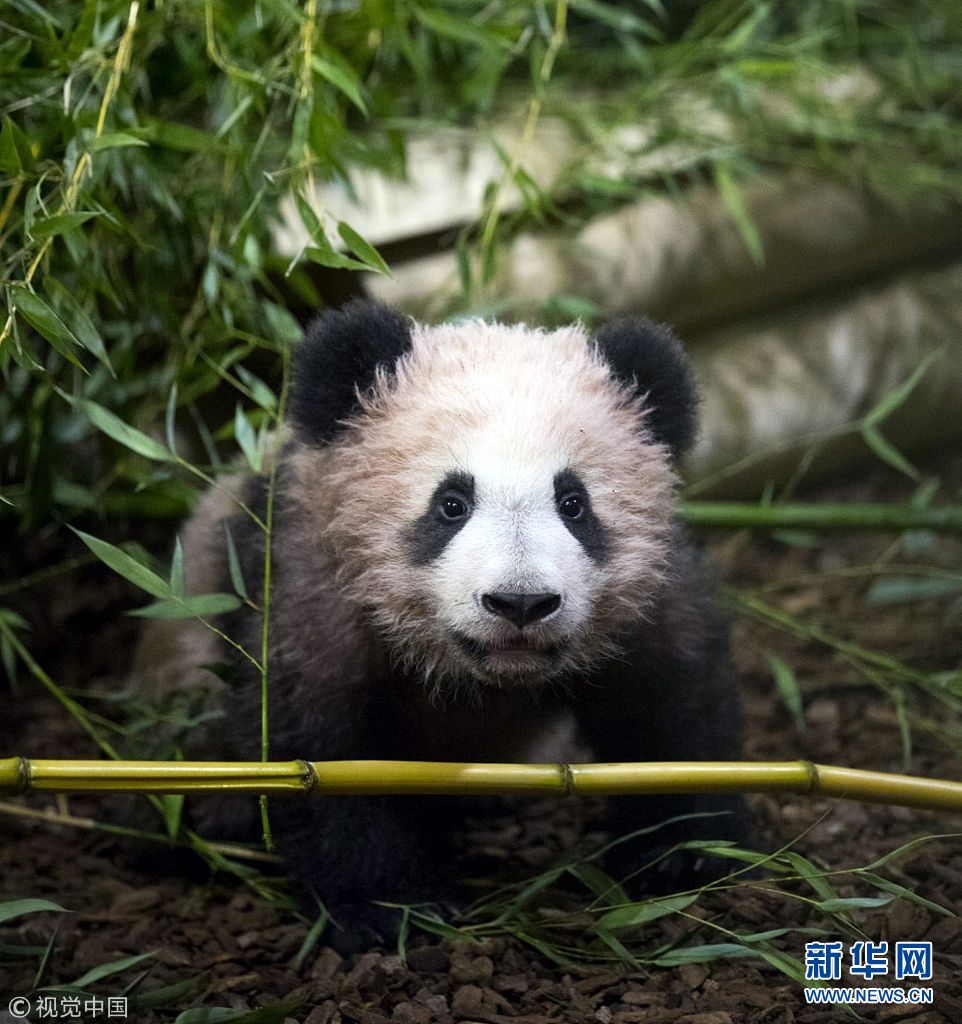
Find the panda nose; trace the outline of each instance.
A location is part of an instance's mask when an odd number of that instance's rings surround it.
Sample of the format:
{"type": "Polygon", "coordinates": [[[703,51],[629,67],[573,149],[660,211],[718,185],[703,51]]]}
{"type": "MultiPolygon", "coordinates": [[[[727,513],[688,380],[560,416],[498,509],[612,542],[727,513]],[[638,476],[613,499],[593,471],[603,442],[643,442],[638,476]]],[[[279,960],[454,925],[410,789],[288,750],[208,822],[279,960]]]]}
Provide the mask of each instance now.
{"type": "Polygon", "coordinates": [[[519,628],[543,619],[558,609],[561,603],[561,595],[550,593],[523,593],[495,592],[482,595],[481,601],[483,606],[489,613],[506,619],[519,628]]]}

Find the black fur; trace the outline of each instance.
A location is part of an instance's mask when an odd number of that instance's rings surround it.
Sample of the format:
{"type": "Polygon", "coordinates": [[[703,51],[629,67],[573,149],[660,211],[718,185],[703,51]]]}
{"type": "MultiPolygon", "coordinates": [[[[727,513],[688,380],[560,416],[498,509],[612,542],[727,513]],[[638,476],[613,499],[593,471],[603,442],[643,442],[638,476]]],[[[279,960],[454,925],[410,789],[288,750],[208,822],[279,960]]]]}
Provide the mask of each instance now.
{"type": "MultiPolygon", "coordinates": [[[[672,545],[668,579],[652,617],[638,623],[625,639],[625,655],[597,665],[590,675],[560,680],[555,687],[486,687],[482,695],[455,690],[436,706],[423,682],[393,665],[372,625],[350,612],[336,587],[318,588],[319,579],[331,583],[332,569],[319,550],[302,506],[291,501],[282,453],[275,490],[269,667],[270,757],[278,759],[374,758],[455,761],[515,761],[559,713],[573,713],[599,761],[728,759],[739,755],[739,724],[735,693],[727,673],[726,626],[714,610],[712,587],[680,526],[672,545]]],[[[451,806],[437,798],[360,797],[278,798],[269,800],[270,822],[306,906],[321,898],[339,926],[329,940],[344,952],[393,938],[400,914],[371,901],[444,903],[452,897],[450,870],[445,868],[446,840],[471,800],[451,806]]],[[[293,417],[300,434],[314,444],[324,442],[353,407],[353,386],[370,384],[374,367],[405,351],[406,325],[387,311],[366,305],[321,318],[299,360],[293,417]]],[[[672,845],[688,838],[743,839],[747,827],[740,797],[613,798],[610,803],[612,830],[624,834],[698,811],[727,812],[719,817],[687,819],[612,848],[607,866],[616,879],[631,875],[672,845]]],[[[638,376],[638,386],[652,393],[656,435],[679,451],[689,439],[694,397],[674,339],[641,320],[602,332],[597,343],[619,375],[638,376]]],[[[254,666],[225,648],[225,659],[233,658],[237,677],[217,739],[192,756],[259,758],[260,678],[254,666]]],[[[239,514],[229,522],[253,606],[245,605],[219,623],[237,644],[260,655],[264,533],[247,515],[239,514]]],[[[257,802],[229,806],[221,799],[191,805],[205,835],[258,836],[257,802]]],[[[460,475],[442,482],[422,520],[413,528],[408,555],[421,562],[433,558],[447,537],[435,534],[437,499],[450,487],[470,498],[473,481],[460,475]]],[[[694,856],[672,855],[634,883],[656,890],[688,885],[706,866],[694,856]]],[[[265,497],[263,481],[252,481],[244,500],[258,511],[265,497]]],[[[584,489],[572,474],[558,474],[557,496],[584,489]]],[[[598,553],[604,549],[601,533],[581,541],[598,553]]],[[[226,556],[221,550],[223,589],[230,590],[226,556]]]]}
{"type": "MultiPolygon", "coordinates": [[[[601,667],[594,675],[595,686],[579,687],[575,713],[598,762],[736,760],[741,755],[741,714],[729,671],[728,624],[715,607],[713,581],[679,525],[673,549],[672,584],[650,619],[627,639],[627,655],[601,667]]],[[[673,892],[719,875],[722,865],[688,852],[668,853],[674,845],[692,839],[707,838],[745,843],[749,836],[747,811],[741,795],[683,795],[609,798],[609,822],[612,832],[619,836],[645,829],[655,830],[612,848],[607,857],[606,868],[614,878],[629,878],[628,891],[673,892]],[[653,866],[639,876],[630,877],[647,863],[653,866]]]]}
{"type": "Polygon", "coordinates": [[[473,476],[462,471],[452,471],[445,476],[434,490],[426,510],[405,532],[411,563],[417,566],[423,566],[440,557],[446,547],[469,519],[470,515],[458,520],[452,521],[444,518],[439,511],[440,502],[447,492],[452,491],[466,499],[469,504],[473,503],[475,486],[473,476]]]}
{"type": "Polygon", "coordinates": [[[411,347],[410,327],[406,319],[386,306],[366,300],[355,300],[339,310],[326,310],[310,324],[296,355],[289,406],[290,418],[300,439],[315,446],[327,443],[336,435],[339,425],[357,410],[357,392],[363,393],[373,386],[377,368],[390,369],[411,347]]]}
{"type": "Polygon", "coordinates": [[[576,519],[559,516],[563,524],[579,542],[589,556],[598,563],[604,563],[610,554],[610,543],[607,530],[594,513],[591,507],[590,497],[579,476],[573,470],[567,469],[556,474],[554,481],[554,492],[556,504],[566,496],[573,493],[581,498],[584,510],[580,518],[576,519]]]}
{"type": "MultiPolygon", "coordinates": [[[[712,587],[679,527],[667,590],[654,616],[625,639],[626,654],[598,665],[588,677],[566,679],[544,690],[486,690],[479,706],[474,694],[451,695],[441,707],[433,705],[421,678],[408,675],[379,654],[379,640],[369,628],[351,663],[329,664],[320,678],[302,666],[297,647],[316,645],[311,632],[327,624],[332,608],[311,608],[302,639],[289,646],[272,630],[269,721],[271,758],[515,761],[527,740],[546,727],[558,711],[572,711],[597,761],[733,759],[739,755],[739,713],[728,671],[726,627],[713,608],[712,587]]],[[[474,801],[444,801],[436,797],[278,798],[269,801],[272,830],[304,904],[314,910],[320,897],[339,926],[327,939],[344,953],[394,939],[400,915],[371,901],[447,904],[459,896],[448,866],[450,837],[474,801]]],[[[688,839],[746,840],[748,819],[740,796],[613,797],[609,802],[609,824],[615,836],[650,828],[653,832],[612,847],[605,868],[633,892],[674,891],[719,875],[722,866],[671,847],[688,839]]],[[[240,759],[258,758],[259,676],[242,658],[237,663],[238,678],[216,753],[240,759]]],[[[302,576],[316,572],[309,549],[280,552],[290,513],[282,488],[275,509],[276,531],[272,607],[297,600],[302,576]]],[[[206,836],[255,839],[260,832],[255,801],[242,806],[217,799],[195,804],[194,818],[206,836]]],[[[237,546],[250,544],[243,556],[246,585],[259,601],[264,534],[242,514],[233,521],[237,546]]],[[[248,649],[260,651],[260,614],[246,606],[223,623],[230,635],[248,649]]],[[[194,756],[215,756],[210,747],[194,756]]]]}
{"type": "Polygon", "coordinates": [[[668,446],[675,460],[684,454],[692,444],[695,435],[697,396],[695,385],[681,344],[667,326],[657,324],[646,318],[638,316],[616,320],[602,328],[593,341],[617,378],[647,396],[647,404],[651,411],[647,422],[655,440],[668,446]]]}

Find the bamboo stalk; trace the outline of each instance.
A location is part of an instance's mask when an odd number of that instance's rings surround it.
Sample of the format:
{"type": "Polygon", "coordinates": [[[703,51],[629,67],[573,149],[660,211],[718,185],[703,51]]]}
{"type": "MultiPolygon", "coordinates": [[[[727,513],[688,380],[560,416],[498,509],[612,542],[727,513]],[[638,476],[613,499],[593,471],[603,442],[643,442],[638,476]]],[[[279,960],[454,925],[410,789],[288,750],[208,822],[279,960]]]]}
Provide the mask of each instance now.
{"type": "Polygon", "coordinates": [[[222,793],[347,795],[400,794],[502,794],[512,792],[547,792],[607,795],[730,792],[781,792],[856,800],[936,810],[962,811],[962,782],[821,765],[806,761],[740,762],[659,762],[596,764],[509,764],[391,761],[184,762],[51,760],[16,758],[0,759],[0,794],[33,791],[61,792],[222,793]]]}
{"type": "Polygon", "coordinates": [[[896,531],[914,529],[941,531],[962,531],[962,504],[920,508],[904,504],[866,503],[782,503],[771,505],[713,501],[699,502],[687,501],[682,503],[680,514],[687,523],[697,526],[725,528],[803,529],[812,530],[845,529],[896,531]]]}

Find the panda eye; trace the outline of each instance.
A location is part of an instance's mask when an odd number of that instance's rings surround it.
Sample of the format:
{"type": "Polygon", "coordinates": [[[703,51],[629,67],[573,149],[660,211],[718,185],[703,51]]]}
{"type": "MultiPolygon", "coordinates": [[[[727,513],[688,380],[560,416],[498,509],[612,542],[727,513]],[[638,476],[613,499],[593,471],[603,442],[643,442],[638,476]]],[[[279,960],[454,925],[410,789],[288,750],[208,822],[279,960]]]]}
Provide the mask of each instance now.
{"type": "Polygon", "coordinates": [[[561,516],[570,520],[578,520],[583,516],[585,509],[584,503],[582,497],[575,493],[564,496],[558,503],[558,510],[561,516]]]}
{"type": "Polygon", "coordinates": [[[439,503],[438,509],[443,520],[454,522],[463,519],[469,514],[470,508],[467,499],[461,495],[454,493],[449,493],[442,496],[439,503]]]}

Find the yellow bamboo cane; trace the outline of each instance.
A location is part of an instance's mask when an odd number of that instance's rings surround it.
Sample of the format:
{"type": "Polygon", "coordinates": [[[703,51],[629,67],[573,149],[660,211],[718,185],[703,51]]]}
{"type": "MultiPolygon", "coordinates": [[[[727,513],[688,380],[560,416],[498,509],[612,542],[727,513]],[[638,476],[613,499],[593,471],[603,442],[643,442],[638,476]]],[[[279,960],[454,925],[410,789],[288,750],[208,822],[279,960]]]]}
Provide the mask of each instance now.
{"type": "Polygon", "coordinates": [[[17,758],[0,759],[0,794],[36,791],[58,792],[220,793],[357,795],[364,794],[501,794],[513,792],[547,792],[607,795],[731,792],[781,792],[857,800],[936,810],[962,810],[962,782],[820,765],[805,760],[776,762],[658,762],[595,764],[510,764],[386,761],[197,762],[56,760],[17,758]]]}

